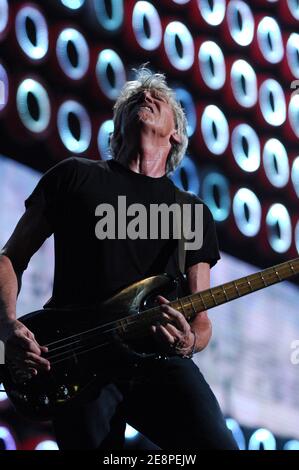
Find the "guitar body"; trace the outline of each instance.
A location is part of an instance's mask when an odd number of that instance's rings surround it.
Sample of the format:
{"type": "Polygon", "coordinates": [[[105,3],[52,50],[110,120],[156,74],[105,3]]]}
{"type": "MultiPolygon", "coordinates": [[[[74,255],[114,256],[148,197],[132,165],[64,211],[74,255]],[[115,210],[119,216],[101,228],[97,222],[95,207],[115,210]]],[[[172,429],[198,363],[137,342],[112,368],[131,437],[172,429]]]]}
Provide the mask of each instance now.
{"type": "Polygon", "coordinates": [[[4,365],[1,372],[3,384],[6,392],[18,412],[31,419],[38,420],[47,420],[59,412],[59,409],[80,400],[85,400],[94,394],[98,394],[101,386],[114,378],[131,375],[132,369],[136,370],[136,365],[143,362],[157,357],[157,353],[142,350],[140,346],[144,341],[134,342],[126,341],[122,332],[128,321],[134,323],[143,312],[151,307],[155,298],[159,294],[167,295],[175,290],[176,282],[166,275],[158,275],[138,282],[126,288],[94,309],[85,310],[51,309],[45,309],[31,313],[19,319],[26,326],[33,332],[39,344],[48,346],[49,351],[45,356],[50,360],[51,366],[50,372],[40,373],[24,382],[15,382],[11,375],[9,366],[4,365]]]}

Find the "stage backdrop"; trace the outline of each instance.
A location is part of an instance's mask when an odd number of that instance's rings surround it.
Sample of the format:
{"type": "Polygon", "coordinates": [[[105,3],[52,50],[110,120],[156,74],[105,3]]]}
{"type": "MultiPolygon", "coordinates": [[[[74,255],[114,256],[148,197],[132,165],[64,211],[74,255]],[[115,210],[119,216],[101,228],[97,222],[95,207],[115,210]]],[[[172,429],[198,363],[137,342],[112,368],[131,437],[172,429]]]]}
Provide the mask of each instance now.
{"type": "MultiPolygon", "coordinates": [[[[208,349],[195,357],[195,361],[200,367],[218,398],[226,415],[236,419],[241,425],[249,427],[265,427],[275,434],[282,436],[299,438],[299,365],[291,364],[291,343],[299,338],[299,291],[298,287],[285,282],[211,310],[210,315],[213,325],[213,338],[208,349]]],[[[40,175],[32,170],[9,159],[0,156],[0,199],[1,203],[0,222],[0,245],[4,244],[24,209],[24,200],[31,192],[39,179],[40,175]]],[[[50,297],[53,273],[53,240],[49,239],[33,258],[28,269],[23,276],[23,287],[19,298],[17,311],[19,315],[41,308],[45,301],[50,297]]],[[[237,259],[222,253],[222,260],[212,269],[212,285],[220,284],[253,272],[259,269],[237,259]]]]}

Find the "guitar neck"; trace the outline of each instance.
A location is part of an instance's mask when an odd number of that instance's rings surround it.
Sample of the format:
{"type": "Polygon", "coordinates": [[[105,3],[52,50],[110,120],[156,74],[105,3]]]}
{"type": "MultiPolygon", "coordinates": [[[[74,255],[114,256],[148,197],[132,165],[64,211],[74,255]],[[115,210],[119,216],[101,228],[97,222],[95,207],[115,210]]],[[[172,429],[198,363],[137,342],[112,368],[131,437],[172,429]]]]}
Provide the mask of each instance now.
{"type": "Polygon", "coordinates": [[[295,275],[299,274],[299,257],[290,261],[285,262],[258,272],[212,288],[179,299],[170,303],[172,307],[180,311],[188,321],[192,320],[198,312],[207,310],[265,288],[285,280],[295,275]]]}

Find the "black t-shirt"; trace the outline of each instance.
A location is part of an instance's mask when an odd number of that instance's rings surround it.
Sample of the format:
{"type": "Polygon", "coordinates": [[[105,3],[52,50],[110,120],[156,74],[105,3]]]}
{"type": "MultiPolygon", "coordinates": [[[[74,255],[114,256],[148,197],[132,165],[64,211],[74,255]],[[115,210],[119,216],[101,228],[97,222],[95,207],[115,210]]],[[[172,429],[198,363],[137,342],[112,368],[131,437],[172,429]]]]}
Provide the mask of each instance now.
{"type": "MultiPolygon", "coordinates": [[[[165,203],[169,206],[175,202],[175,186],[167,176],[155,178],[133,172],[114,160],[105,161],[96,161],[80,158],[68,158],[45,173],[31,195],[25,202],[26,209],[31,204],[40,204],[54,234],[55,244],[55,272],[52,298],[46,305],[51,307],[88,306],[107,298],[120,289],[138,280],[173,269],[169,260],[173,259],[178,241],[173,239],[110,239],[100,240],[96,235],[95,227],[100,218],[96,216],[96,207],[104,203],[115,207],[116,232],[117,236],[118,196],[126,196],[126,208],[135,203],[142,204],[148,209],[151,204],[165,203]]],[[[186,268],[201,262],[208,262],[212,266],[220,259],[214,221],[208,208],[204,203],[203,222],[203,247],[198,250],[188,250],[186,256],[186,268]]],[[[202,201],[190,193],[190,201],[194,204],[202,201]]]]}

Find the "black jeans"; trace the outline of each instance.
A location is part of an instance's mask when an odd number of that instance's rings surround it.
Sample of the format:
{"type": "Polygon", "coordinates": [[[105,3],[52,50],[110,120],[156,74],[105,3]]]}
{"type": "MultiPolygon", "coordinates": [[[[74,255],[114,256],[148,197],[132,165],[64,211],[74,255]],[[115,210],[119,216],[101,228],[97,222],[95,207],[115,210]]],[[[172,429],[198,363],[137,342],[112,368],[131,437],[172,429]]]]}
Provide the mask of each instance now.
{"type": "Polygon", "coordinates": [[[192,360],[175,356],[165,360],[158,361],[154,367],[146,367],[142,376],[128,381],[119,381],[106,385],[101,391],[97,399],[86,404],[64,410],[54,419],[53,423],[59,449],[90,449],[113,450],[122,449],[124,444],[124,435],[126,423],[130,424],[163,450],[179,450],[183,449],[196,450],[208,449],[213,450],[239,450],[231,433],[227,428],[216,398],[198,368],[192,360]]]}

